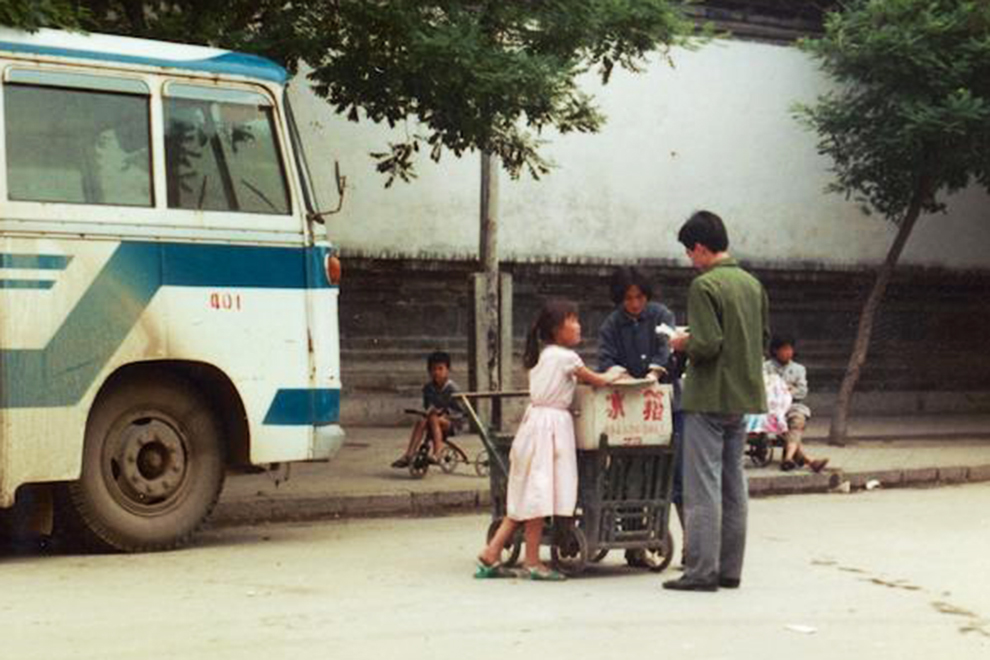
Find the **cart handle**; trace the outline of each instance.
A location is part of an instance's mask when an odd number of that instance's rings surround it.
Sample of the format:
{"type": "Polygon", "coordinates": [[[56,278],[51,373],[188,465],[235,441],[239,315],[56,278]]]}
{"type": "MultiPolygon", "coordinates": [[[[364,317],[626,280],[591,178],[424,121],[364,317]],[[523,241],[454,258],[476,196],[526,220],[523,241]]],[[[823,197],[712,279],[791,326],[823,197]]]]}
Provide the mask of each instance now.
{"type": "Polygon", "coordinates": [[[510,391],[508,392],[458,392],[454,395],[460,400],[478,429],[481,440],[489,454],[490,459],[495,461],[503,474],[508,475],[508,467],[504,462],[488,436],[487,428],[480,420],[469,399],[515,397],[528,396],[528,391],[510,391]]]}
{"type": "Polygon", "coordinates": [[[519,390],[517,391],[510,391],[470,392],[457,392],[456,396],[468,398],[475,398],[479,399],[486,398],[508,398],[529,396],[529,391],[525,390],[519,390]]]}

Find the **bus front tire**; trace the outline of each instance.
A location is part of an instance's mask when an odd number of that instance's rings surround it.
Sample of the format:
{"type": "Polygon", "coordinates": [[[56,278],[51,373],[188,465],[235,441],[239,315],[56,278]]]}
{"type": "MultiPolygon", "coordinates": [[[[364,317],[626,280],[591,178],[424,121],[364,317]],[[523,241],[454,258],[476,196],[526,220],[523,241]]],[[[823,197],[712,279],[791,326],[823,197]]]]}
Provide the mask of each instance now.
{"type": "Polygon", "coordinates": [[[81,533],[83,544],[100,549],[129,552],[167,550],[186,544],[215,506],[223,485],[225,467],[219,423],[201,393],[188,381],[165,374],[119,384],[98,398],[87,424],[81,478],[66,485],[64,501],[69,520],[66,529],[81,533]]]}

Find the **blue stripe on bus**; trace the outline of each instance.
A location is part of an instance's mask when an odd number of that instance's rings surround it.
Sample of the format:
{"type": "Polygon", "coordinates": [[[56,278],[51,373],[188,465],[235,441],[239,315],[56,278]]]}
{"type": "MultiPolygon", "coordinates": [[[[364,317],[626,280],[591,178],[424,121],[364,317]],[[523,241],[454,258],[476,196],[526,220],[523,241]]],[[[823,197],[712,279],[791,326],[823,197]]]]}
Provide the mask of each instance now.
{"type": "Polygon", "coordinates": [[[65,270],[72,258],[71,256],[57,255],[32,254],[0,253],[0,268],[23,269],[54,270],[65,270]]]}
{"type": "Polygon", "coordinates": [[[69,313],[48,344],[42,349],[0,349],[0,408],[61,407],[76,404],[92,385],[97,376],[120,346],[158,290],[163,286],[234,287],[298,289],[330,287],[323,272],[323,261],[327,248],[291,248],[145,242],[122,242],[69,313]]]}
{"type": "Polygon", "coordinates": [[[340,402],[340,389],[279,389],[263,421],[264,425],[289,426],[322,426],[335,423],[339,420],[340,402]]]}
{"type": "Polygon", "coordinates": [[[162,246],[163,284],[174,286],[245,287],[270,288],[326,288],[330,286],[324,274],[323,260],[327,252],[325,248],[307,249],[307,262],[300,259],[301,250],[297,248],[288,248],[186,244],[156,244],[162,246]]]}
{"type": "Polygon", "coordinates": [[[0,289],[18,289],[41,290],[49,290],[55,285],[55,280],[36,280],[14,279],[0,279],[0,289]]]}
{"type": "Polygon", "coordinates": [[[283,84],[289,79],[285,69],[269,59],[244,53],[230,52],[210,58],[195,60],[175,60],[97,51],[80,50],[26,43],[0,41],[0,50],[9,52],[35,54],[152,66],[207,72],[214,74],[231,74],[283,84]]]}

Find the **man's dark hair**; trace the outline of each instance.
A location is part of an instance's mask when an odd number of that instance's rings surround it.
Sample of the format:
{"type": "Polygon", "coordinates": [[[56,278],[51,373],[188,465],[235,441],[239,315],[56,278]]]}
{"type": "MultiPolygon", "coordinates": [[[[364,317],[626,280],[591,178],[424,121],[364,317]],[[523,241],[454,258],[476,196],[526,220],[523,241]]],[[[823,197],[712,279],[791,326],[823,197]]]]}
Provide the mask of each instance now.
{"type": "Polygon", "coordinates": [[[619,305],[624,301],[626,292],[631,286],[635,286],[639,288],[648,300],[652,299],[653,294],[652,287],[646,277],[637,269],[633,267],[619,267],[613,272],[610,282],[610,290],[611,298],[614,304],[619,305]]]}
{"type": "Polygon", "coordinates": [[[708,211],[697,211],[682,226],[678,234],[678,241],[689,250],[693,249],[696,244],[701,244],[714,253],[722,252],[728,249],[729,241],[727,231],[721,218],[717,215],[708,211]]]}
{"type": "Polygon", "coordinates": [[[775,354],[777,350],[785,346],[790,346],[795,349],[796,345],[796,342],[793,336],[783,334],[773,335],[770,344],[770,348],[771,354],[775,354]]]}
{"type": "Polygon", "coordinates": [[[451,365],[451,356],[446,352],[437,350],[431,353],[427,356],[427,366],[428,372],[436,364],[445,364],[449,369],[451,365]]]}

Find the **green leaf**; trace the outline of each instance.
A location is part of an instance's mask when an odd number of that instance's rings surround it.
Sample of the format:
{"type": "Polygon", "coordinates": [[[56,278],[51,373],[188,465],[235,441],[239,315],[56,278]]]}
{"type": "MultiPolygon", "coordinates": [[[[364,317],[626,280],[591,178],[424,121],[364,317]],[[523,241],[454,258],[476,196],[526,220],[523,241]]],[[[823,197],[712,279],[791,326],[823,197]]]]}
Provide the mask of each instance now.
{"type": "Polygon", "coordinates": [[[945,209],[938,197],[962,189],[974,181],[987,185],[990,160],[986,155],[990,140],[990,3],[953,0],[850,0],[828,16],[823,38],[801,40],[800,47],[812,54],[840,90],[820,98],[815,105],[795,106],[794,111],[801,123],[819,134],[818,151],[832,160],[835,179],[829,189],[862,199],[865,205],[892,221],[899,223],[914,199],[921,199],[922,209],[931,212],[945,209]]]}
{"type": "Polygon", "coordinates": [[[460,155],[475,150],[494,152],[512,176],[545,174],[553,165],[539,155],[543,130],[596,132],[605,122],[592,97],[578,88],[577,77],[593,69],[605,85],[618,70],[641,72],[653,52],[668,58],[671,46],[693,46],[701,41],[692,37],[693,23],[682,15],[682,2],[669,0],[246,0],[0,0],[0,22],[29,29],[44,26],[82,27],[87,30],[217,46],[266,55],[294,72],[302,61],[308,65],[314,92],[353,122],[364,119],[394,127],[415,120],[425,133],[384,150],[375,167],[386,175],[386,185],[411,179],[420,140],[429,142],[428,156],[436,161],[444,149],[460,155]]]}

